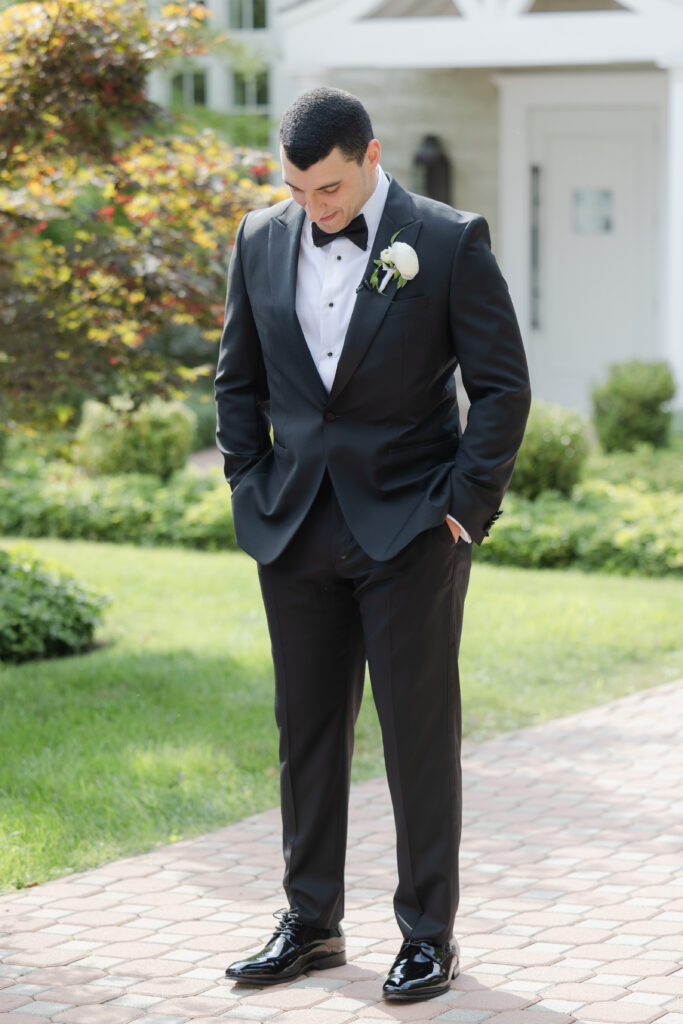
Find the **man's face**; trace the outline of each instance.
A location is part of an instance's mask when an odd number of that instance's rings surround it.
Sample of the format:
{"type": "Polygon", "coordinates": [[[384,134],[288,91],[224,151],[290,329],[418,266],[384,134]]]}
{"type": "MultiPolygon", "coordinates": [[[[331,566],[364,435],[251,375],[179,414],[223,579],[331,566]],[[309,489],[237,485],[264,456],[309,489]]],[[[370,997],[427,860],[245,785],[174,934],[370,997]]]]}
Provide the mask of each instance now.
{"type": "Polygon", "coordinates": [[[380,156],[380,143],[371,139],[361,164],[346,158],[339,148],[335,147],[328,156],[303,171],[290,162],[281,147],[281,160],[284,180],[290,190],[293,199],[304,208],[309,219],[317,224],[325,232],[336,232],[347,226],[359,212],[375,189],[377,177],[377,167],[380,156]]]}

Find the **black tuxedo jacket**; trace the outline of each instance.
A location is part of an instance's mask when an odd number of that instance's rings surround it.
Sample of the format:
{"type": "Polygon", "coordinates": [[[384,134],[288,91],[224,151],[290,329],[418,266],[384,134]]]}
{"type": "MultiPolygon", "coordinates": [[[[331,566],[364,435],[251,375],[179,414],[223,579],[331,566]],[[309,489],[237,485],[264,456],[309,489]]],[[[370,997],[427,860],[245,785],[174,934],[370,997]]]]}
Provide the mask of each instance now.
{"type": "Polygon", "coordinates": [[[290,541],[312,504],[327,467],[348,526],[365,552],[376,561],[391,558],[420,532],[442,523],[450,512],[480,544],[495,519],[521,442],[530,400],[528,372],[517,322],[506,286],[492,254],[485,220],[407,192],[393,179],[364,279],[368,281],[376,259],[396,232],[419,254],[419,274],[398,291],[393,280],[382,294],[365,285],[358,292],[331,392],[325,391],[295,313],[296,274],[304,212],[292,199],[246,215],[239,228],[228,274],[226,314],[216,377],[217,437],[231,488],[236,535],[239,545],[264,565],[273,561],[290,541]],[[453,374],[458,363],[471,404],[466,429],[461,437],[453,374]]]}

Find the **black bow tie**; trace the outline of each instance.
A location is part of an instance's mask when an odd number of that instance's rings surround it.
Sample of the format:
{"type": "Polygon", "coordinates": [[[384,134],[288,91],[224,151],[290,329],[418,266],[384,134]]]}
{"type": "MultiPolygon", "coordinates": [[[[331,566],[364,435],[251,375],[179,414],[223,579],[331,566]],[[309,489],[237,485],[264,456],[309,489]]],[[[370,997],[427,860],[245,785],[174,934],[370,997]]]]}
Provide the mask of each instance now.
{"type": "Polygon", "coordinates": [[[325,246],[335,239],[343,236],[347,237],[364,251],[367,247],[368,235],[368,230],[365,218],[363,214],[359,214],[344,228],[336,232],[330,233],[324,231],[314,222],[312,222],[312,234],[314,245],[318,247],[325,246]]]}

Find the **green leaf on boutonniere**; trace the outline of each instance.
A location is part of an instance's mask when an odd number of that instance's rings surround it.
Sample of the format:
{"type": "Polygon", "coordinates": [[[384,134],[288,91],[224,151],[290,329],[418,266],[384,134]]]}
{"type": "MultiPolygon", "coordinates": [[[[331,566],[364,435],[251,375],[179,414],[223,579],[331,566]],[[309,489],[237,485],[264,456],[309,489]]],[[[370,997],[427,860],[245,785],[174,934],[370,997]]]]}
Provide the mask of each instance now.
{"type": "Polygon", "coordinates": [[[370,284],[373,289],[378,289],[379,285],[379,272],[383,265],[380,259],[374,260],[375,265],[375,269],[370,279],[370,284]]]}

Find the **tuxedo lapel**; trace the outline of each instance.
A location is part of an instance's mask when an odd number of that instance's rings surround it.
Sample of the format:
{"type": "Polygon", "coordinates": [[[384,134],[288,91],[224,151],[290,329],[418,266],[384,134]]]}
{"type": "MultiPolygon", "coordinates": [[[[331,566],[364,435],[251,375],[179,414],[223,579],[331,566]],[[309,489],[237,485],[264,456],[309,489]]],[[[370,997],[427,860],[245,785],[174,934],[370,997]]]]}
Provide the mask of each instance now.
{"type": "MultiPolygon", "coordinates": [[[[396,294],[397,282],[392,279],[382,294],[368,284],[375,267],[374,261],[379,258],[381,251],[389,246],[392,236],[401,229],[399,240],[414,247],[423,222],[416,219],[416,211],[409,193],[392,178],[383,212],[363,279],[363,284],[359,290],[347,331],[329,398],[331,402],[346,385],[362,359],[376,334],[396,294]]],[[[382,272],[380,268],[379,278],[381,284],[382,272]]]]}
{"type": "Polygon", "coordinates": [[[312,357],[296,314],[296,283],[301,233],[305,220],[304,210],[292,201],[279,216],[271,221],[269,226],[268,267],[271,300],[281,331],[282,344],[289,347],[294,361],[306,378],[306,388],[314,395],[318,390],[326,401],[327,394],[312,357]]]}

